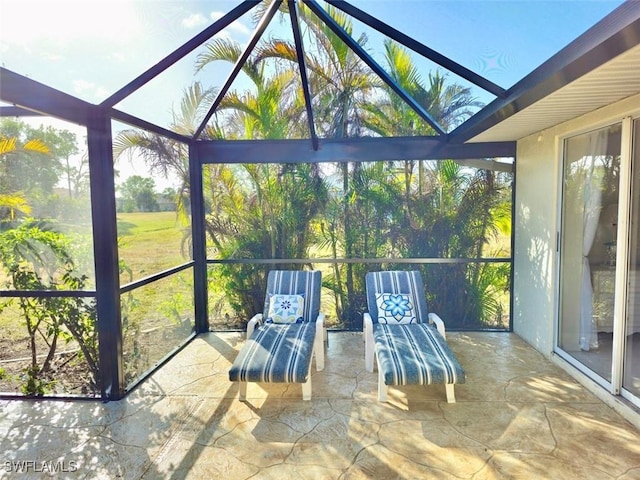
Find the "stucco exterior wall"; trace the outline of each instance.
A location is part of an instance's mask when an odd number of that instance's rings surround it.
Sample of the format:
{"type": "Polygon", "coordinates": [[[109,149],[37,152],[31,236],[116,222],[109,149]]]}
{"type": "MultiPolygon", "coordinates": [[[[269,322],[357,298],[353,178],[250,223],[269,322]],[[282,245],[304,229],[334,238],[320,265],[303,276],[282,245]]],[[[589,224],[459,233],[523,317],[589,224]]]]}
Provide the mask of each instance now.
{"type": "Polygon", "coordinates": [[[564,123],[521,139],[517,143],[515,214],[514,223],[515,242],[514,246],[513,321],[514,332],[542,353],[551,356],[554,345],[554,329],[557,295],[557,266],[556,236],[558,229],[560,190],[560,169],[562,154],[563,137],[576,134],[620,121],[626,116],[636,114],[640,108],[640,94],[626,99],[564,123]]]}

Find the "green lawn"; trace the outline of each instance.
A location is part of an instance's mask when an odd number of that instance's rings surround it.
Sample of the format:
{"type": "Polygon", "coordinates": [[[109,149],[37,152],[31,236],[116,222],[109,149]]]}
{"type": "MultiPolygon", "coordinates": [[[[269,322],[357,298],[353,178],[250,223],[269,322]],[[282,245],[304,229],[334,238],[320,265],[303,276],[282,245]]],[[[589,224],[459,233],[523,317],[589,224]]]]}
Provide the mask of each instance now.
{"type": "MultiPolygon", "coordinates": [[[[178,222],[175,212],[155,212],[151,213],[122,213],[117,215],[120,260],[129,270],[121,273],[121,286],[133,280],[137,280],[180,265],[188,261],[189,257],[183,255],[182,246],[185,235],[185,227],[178,222]]],[[[136,307],[131,312],[133,316],[144,323],[155,323],[164,311],[163,305],[171,304],[177,294],[186,295],[185,289],[192,290],[190,270],[185,273],[152,283],[132,292],[136,307]]]]}
{"type": "MultiPolygon", "coordinates": [[[[138,213],[121,213],[117,215],[120,260],[129,268],[134,279],[139,279],[181,264],[189,260],[182,252],[182,244],[185,237],[185,226],[180,224],[174,212],[138,213]]],[[[128,272],[123,272],[121,276],[121,283],[126,285],[131,279],[128,272]]],[[[185,244],[186,253],[188,254],[187,242],[185,244]]]]}

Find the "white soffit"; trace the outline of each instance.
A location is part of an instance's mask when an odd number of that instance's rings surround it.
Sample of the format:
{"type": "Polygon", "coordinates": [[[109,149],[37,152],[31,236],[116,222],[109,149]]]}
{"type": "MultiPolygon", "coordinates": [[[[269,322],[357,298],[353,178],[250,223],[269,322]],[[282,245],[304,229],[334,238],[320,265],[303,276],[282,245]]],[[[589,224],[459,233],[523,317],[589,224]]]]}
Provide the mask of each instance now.
{"type": "Polygon", "coordinates": [[[550,94],[469,140],[472,142],[515,141],[532,134],[572,119],[640,92],[640,44],[629,50],[562,88],[550,94]]]}

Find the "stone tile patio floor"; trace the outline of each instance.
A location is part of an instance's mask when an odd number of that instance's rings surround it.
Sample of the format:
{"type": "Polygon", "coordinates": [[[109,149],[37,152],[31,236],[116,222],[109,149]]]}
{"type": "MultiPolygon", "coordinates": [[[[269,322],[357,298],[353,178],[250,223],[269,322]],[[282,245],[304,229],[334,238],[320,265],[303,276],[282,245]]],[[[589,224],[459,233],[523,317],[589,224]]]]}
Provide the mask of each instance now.
{"type": "Polygon", "coordinates": [[[512,333],[448,333],[448,341],[467,373],[467,384],[456,386],[457,404],[446,404],[443,386],[389,388],[389,404],[376,402],[376,373],[365,372],[362,336],[355,332],[330,332],[325,371],[313,373],[313,399],[303,403],[300,385],[249,384],[247,403],[237,400],[237,385],[228,382],[227,371],[243,340],[241,333],[212,333],[200,336],[122,401],[106,403],[79,401],[0,401],[0,478],[195,479],[445,479],[640,479],[640,431],[512,333]]]}

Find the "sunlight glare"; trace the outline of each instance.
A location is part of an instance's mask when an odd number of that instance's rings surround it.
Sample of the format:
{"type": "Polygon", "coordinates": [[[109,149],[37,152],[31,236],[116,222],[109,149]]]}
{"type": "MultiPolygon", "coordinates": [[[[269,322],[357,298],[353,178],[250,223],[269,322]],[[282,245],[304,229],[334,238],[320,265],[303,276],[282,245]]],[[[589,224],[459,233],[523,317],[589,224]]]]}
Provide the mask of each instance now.
{"type": "Polygon", "coordinates": [[[3,17],[2,42],[26,46],[35,40],[45,40],[63,44],[79,39],[90,39],[130,41],[132,37],[142,30],[134,9],[132,0],[112,0],[108,2],[103,0],[71,0],[60,2],[51,2],[28,0],[0,0],[0,9],[3,17]]]}

